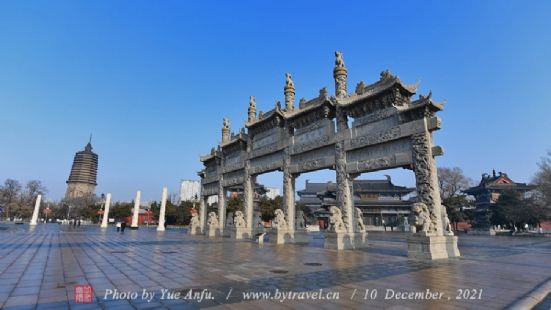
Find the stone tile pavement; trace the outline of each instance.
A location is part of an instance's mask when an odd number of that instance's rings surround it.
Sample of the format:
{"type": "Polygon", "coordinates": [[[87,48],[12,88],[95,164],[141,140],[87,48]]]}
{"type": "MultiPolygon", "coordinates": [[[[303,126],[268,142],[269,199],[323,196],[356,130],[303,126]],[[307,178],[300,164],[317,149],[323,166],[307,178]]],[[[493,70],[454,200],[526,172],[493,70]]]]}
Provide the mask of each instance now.
{"type": "Polygon", "coordinates": [[[415,261],[407,259],[407,235],[399,233],[369,233],[369,248],[359,251],[324,250],[322,235],[313,234],[311,244],[278,246],[226,239],[209,239],[202,236],[188,236],[181,230],[171,230],[161,233],[145,228],[117,233],[113,228],[103,231],[96,227],[71,228],[48,223],[32,229],[25,225],[0,225],[0,309],[193,309],[211,307],[222,309],[355,309],[502,309],[551,277],[551,240],[542,238],[471,236],[461,235],[459,245],[462,258],[436,261],[415,261]],[[75,285],[87,285],[92,287],[91,303],[75,303],[75,285]],[[435,300],[416,298],[441,297],[435,300]]]}

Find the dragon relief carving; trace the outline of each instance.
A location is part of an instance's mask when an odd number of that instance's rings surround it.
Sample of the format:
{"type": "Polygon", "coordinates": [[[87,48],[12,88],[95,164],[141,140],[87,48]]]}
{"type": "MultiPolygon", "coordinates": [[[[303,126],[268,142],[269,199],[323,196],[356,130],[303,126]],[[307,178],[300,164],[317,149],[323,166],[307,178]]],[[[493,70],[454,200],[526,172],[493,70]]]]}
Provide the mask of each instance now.
{"type": "Polygon", "coordinates": [[[418,196],[418,201],[426,206],[430,216],[431,225],[429,232],[437,232],[437,224],[440,220],[436,218],[437,210],[434,209],[442,207],[436,204],[433,198],[433,195],[438,194],[438,189],[434,187],[433,183],[431,180],[431,170],[435,169],[431,155],[430,139],[427,132],[423,133],[412,135],[413,158],[418,196]]]}
{"type": "MultiPolygon", "coordinates": [[[[348,220],[348,205],[351,200],[351,188],[352,184],[351,177],[346,171],[346,153],[343,141],[340,141],[335,144],[335,166],[337,187],[336,196],[337,203],[339,207],[339,213],[341,209],[342,210],[344,218],[348,220]]],[[[350,225],[353,223],[347,223],[346,221],[345,225],[350,225]]]]}

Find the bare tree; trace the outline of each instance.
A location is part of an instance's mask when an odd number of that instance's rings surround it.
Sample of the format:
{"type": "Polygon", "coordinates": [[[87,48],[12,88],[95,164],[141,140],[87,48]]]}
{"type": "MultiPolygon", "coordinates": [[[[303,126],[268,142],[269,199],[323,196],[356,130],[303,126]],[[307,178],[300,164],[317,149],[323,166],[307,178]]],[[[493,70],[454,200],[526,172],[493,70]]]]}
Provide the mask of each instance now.
{"type": "Polygon", "coordinates": [[[9,218],[13,212],[18,206],[18,200],[22,189],[21,185],[18,180],[10,179],[6,179],[3,186],[0,186],[0,204],[5,208],[6,216],[9,218]]]}
{"type": "Polygon", "coordinates": [[[536,174],[533,181],[537,186],[537,190],[541,196],[541,200],[543,201],[546,206],[551,208],[551,150],[549,150],[546,157],[542,157],[541,161],[537,164],[539,169],[536,174]]]}
{"type": "Polygon", "coordinates": [[[471,187],[474,182],[469,178],[464,175],[462,169],[456,167],[450,168],[442,167],[437,170],[440,189],[440,194],[443,201],[448,200],[453,197],[461,195],[461,191],[471,187]]]}

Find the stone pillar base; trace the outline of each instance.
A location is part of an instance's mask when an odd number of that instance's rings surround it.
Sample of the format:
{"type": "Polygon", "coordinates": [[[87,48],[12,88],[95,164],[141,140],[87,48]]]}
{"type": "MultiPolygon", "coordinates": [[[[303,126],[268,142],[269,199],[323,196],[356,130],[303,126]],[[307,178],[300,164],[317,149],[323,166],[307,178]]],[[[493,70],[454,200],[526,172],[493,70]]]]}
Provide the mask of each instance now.
{"type": "Polygon", "coordinates": [[[190,226],[188,230],[188,234],[193,235],[200,235],[201,233],[200,227],[198,226],[194,227],[190,226]]]}
{"type": "Polygon", "coordinates": [[[131,226],[130,229],[133,230],[137,230],[139,227],[138,226],[134,227],[131,226]]]}
{"type": "Polygon", "coordinates": [[[276,229],[271,231],[270,231],[268,235],[269,237],[269,243],[278,244],[286,244],[293,243],[294,236],[294,232],[284,229],[276,229]]]}
{"type": "Polygon", "coordinates": [[[249,239],[253,238],[251,229],[246,227],[237,227],[231,231],[231,233],[230,237],[233,239],[240,240],[245,239],[249,239]]]}
{"type": "Polygon", "coordinates": [[[305,244],[309,243],[310,237],[307,232],[308,231],[302,230],[291,231],[289,230],[276,230],[278,229],[268,232],[269,243],[278,244],[305,244]]]}
{"type": "Polygon", "coordinates": [[[303,230],[296,230],[294,233],[293,239],[293,243],[300,244],[308,244],[310,239],[308,234],[307,231],[303,230]]]}
{"type": "Polygon", "coordinates": [[[429,260],[442,259],[452,257],[459,257],[460,255],[457,245],[458,238],[455,236],[442,236],[432,235],[412,234],[408,239],[408,257],[412,259],[429,260]]]}
{"type": "Polygon", "coordinates": [[[210,238],[218,237],[221,236],[220,229],[217,227],[208,227],[206,231],[206,235],[210,238]]]}
{"type": "Polygon", "coordinates": [[[345,250],[350,249],[358,249],[367,247],[367,232],[357,232],[353,233],[343,232],[325,232],[325,238],[324,247],[327,249],[345,250]]]}
{"type": "Polygon", "coordinates": [[[219,235],[223,237],[228,238],[233,237],[231,236],[235,235],[235,228],[231,227],[226,227],[222,229],[219,228],[218,231],[219,235]]]}

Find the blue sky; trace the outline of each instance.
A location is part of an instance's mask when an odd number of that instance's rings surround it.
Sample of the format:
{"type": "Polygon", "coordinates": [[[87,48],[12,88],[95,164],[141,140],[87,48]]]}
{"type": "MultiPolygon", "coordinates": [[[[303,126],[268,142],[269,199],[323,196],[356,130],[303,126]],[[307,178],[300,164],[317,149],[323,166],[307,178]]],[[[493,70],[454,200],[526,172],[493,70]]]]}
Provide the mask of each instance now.
{"type": "MultiPolygon", "coordinates": [[[[339,3],[332,1],[196,1],[0,1],[0,179],[13,178],[21,180],[41,179],[50,191],[49,197],[58,201],[64,193],[74,153],[83,148],[92,132],[94,149],[100,157],[97,193],[112,192],[114,200],[130,200],[139,188],[145,200],[159,199],[163,184],[176,193],[180,179],[195,179],[201,165],[198,159],[219,141],[223,116],[230,118],[235,132],[245,122],[249,95],[256,95],[259,110],[271,110],[275,101],[283,99],[284,72],[292,72],[298,97],[315,97],[321,87],[327,86],[333,94],[332,70],[335,50],[342,50],[349,73],[349,91],[360,80],[375,82],[382,70],[389,69],[408,83],[420,82],[420,94],[432,90],[435,99],[448,101],[442,114],[443,129],[436,133],[435,140],[447,152],[437,160],[440,166],[459,166],[473,179],[494,168],[508,173],[515,180],[529,182],[536,170],[536,163],[551,146],[551,18],[551,3],[544,1],[366,1],[339,3]]],[[[395,183],[412,186],[415,179],[410,171],[392,170],[395,183]]],[[[328,171],[300,176],[296,189],[302,188],[305,179],[324,181],[335,177],[328,171]]],[[[281,187],[280,172],[259,177],[266,185],[281,187]]],[[[366,178],[380,178],[385,172],[361,175],[366,178]]]]}

